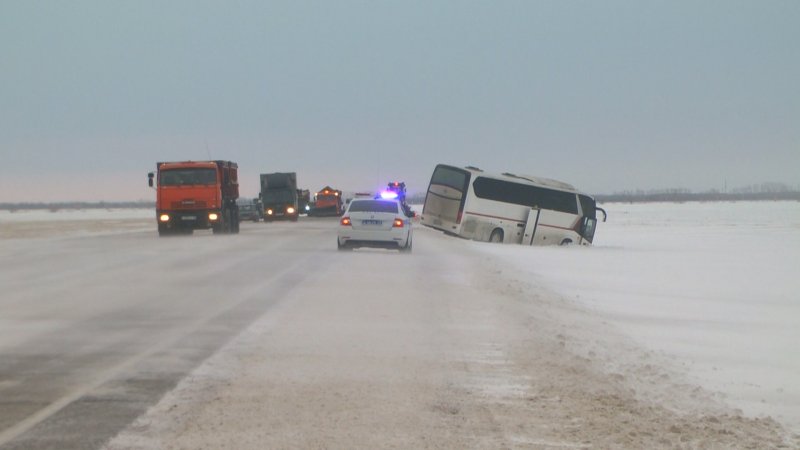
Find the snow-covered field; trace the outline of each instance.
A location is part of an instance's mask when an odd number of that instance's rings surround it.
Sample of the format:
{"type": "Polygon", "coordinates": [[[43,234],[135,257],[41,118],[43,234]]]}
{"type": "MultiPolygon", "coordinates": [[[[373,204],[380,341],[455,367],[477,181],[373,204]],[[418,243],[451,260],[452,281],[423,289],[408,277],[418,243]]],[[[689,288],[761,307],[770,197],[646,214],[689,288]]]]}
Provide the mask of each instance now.
{"type": "Polygon", "coordinates": [[[599,224],[594,247],[574,248],[503,246],[469,243],[478,250],[494,256],[527,273],[535,283],[545,286],[600,313],[608,322],[650,350],[659,352],[684,367],[694,381],[714,392],[721,393],[726,401],[749,415],[770,415],[795,429],[800,430],[800,291],[800,202],[738,202],[734,203],[640,204],[604,204],[609,214],[608,222],[599,224]]]}

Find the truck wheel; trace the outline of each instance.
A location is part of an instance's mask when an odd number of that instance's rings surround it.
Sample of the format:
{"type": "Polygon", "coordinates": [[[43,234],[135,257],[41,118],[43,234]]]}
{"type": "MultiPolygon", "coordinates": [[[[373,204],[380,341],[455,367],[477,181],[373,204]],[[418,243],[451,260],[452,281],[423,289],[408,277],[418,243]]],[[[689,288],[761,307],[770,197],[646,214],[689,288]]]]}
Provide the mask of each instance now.
{"type": "Polygon", "coordinates": [[[223,212],[223,216],[222,233],[225,234],[231,234],[233,231],[233,223],[232,219],[233,217],[232,212],[229,208],[223,212]]]}
{"type": "Polygon", "coordinates": [[[238,210],[232,210],[232,214],[233,218],[232,224],[233,234],[238,234],[240,229],[240,220],[238,210]]]}
{"type": "Polygon", "coordinates": [[[212,225],[212,230],[213,234],[227,234],[229,231],[229,219],[226,211],[223,211],[217,224],[212,225]]]}

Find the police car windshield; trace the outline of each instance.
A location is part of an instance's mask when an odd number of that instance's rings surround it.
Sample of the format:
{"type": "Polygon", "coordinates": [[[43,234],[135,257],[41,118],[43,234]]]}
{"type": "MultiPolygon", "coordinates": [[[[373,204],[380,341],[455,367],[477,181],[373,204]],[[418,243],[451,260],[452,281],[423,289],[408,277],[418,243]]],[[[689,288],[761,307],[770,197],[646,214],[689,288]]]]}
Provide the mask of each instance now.
{"type": "Polygon", "coordinates": [[[377,200],[353,200],[348,211],[353,212],[369,212],[392,213],[398,213],[398,206],[397,202],[377,200]]]}

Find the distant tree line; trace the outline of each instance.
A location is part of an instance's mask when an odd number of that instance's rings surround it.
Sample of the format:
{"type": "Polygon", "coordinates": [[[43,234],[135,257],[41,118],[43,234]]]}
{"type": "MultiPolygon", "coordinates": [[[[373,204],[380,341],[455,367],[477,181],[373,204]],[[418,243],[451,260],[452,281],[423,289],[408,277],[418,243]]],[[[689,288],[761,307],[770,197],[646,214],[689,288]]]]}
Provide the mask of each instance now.
{"type": "Polygon", "coordinates": [[[677,188],[670,189],[623,191],[608,195],[598,195],[594,197],[600,202],[680,202],[703,201],[734,201],[789,200],[800,201],[800,190],[783,183],[763,183],[733,189],[728,192],[724,192],[714,189],[704,192],[693,192],[687,189],[677,188]]]}
{"type": "Polygon", "coordinates": [[[19,210],[45,210],[56,211],[64,209],[70,210],[79,209],[119,209],[128,208],[132,209],[155,208],[155,202],[150,201],[106,202],[102,201],[100,202],[74,202],[26,203],[0,203],[0,210],[16,211],[19,210]]]}
{"type": "Polygon", "coordinates": [[[414,193],[416,194],[408,195],[406,201],[406,202],[410,204],[423,204],[425,200],[426,194],[427,193],[414,193]]]}

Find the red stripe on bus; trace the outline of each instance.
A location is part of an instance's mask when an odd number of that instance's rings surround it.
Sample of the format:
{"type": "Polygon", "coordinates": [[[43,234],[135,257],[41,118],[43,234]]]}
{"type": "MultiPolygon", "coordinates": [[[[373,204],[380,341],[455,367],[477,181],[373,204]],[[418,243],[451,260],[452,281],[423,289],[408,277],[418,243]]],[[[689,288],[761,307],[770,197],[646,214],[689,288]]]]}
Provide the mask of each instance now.
{"type": "Polygon", "coordinates": [[[510,221],[520,223],[525,223],[524,221],[498,216],[489,215],[466,211],[465,214],[467,214],[485,217],[493,218],[510,221]]]}
{"type": "Polygon", "coordinates": [[[542,224],[541,221],[539,225],[547,227],[555,228],[564,230],[573,231],[579,234],[578,230],[576,230],[577,224],[579,223],[580,219],[580,218],[576,219],[571,228],[562,227],[558,226],[542,224]]]}
{"type": "Polygon", "coordinates": [[[571,231],[574,231],[574,229],[570,228],[552,225],[542,224],[544,223],[539,222],[538,226],[541,226],[546,227],[559,229],[571,231]]]}
{"type": "MultiPolygon", "coordinates": [[[[505,220],[513,222],[521,223],[525,223],[527,222],[514,219],[498,216],[489,215],[472,212],[467,211],[466,214],[474,215],[479,216],[498,219],[505,220]]],[[[571,228],[552,225],[547,225],[539,221],[538,226],[560,229],[570,231],[575,231],[574,226],[571,228]]]]}

